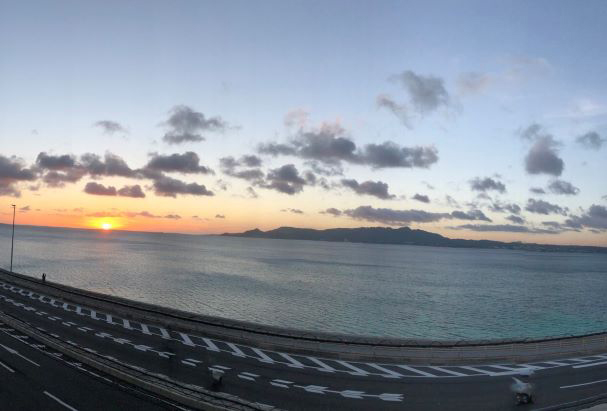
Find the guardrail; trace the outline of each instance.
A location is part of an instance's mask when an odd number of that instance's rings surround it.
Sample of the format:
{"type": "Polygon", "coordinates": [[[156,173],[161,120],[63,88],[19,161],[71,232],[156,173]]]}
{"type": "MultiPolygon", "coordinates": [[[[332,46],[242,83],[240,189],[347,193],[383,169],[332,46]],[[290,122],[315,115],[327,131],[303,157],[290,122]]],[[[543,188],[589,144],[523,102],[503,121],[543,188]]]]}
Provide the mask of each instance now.
{"type": "Polygon", "coordinates": [[[354,336],[330,333],[314,332],[269,326],[191,313],[89,291],[38,279],[0,269],[0,275],[9,282],[71,302],[107,311],[125,318],[157,324],[172,330],[198,333],[207,336],[266,349],[352,360],[440,364],[467,363],[494,361],[527,362],[533,360],[585,355],[607,351],[607,331],[580,336],[565,336],[536,339],[516,339],[460,341],[438,341],[354,336]]]}

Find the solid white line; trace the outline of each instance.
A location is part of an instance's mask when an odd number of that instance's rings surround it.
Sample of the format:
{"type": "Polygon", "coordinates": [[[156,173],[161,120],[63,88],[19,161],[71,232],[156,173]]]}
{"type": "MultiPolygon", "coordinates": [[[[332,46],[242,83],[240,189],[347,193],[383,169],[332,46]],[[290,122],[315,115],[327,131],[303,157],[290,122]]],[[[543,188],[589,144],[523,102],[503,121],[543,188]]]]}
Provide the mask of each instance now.
{"type": "Polygon", "coordinates": [[[15,371],[7,365],[0,361],[0,365],[12,373],[16,372],[15,371]]]}
{"type": "Polygon", "coordinates": [[[577,384],[573,385],[563,386],[559,387],[562,389],[578,387],[583,386],[590,385],[603,382],[607,382],[607,379],[603,379],[605,380],[599,380],[586,383],[577,384]]]}
{"type": "Polygon", "coordinates": [[[55,400],[57,402],[62,405],[68,409],[73,411],[77,411],[77,410],[64,402],[50,393],[46,391],[44,391],[44,394],[55,400]]]}
{"type": "Polygon", "coordinates": [[[580,365],[572,366],[572,368],[583,368],[607,364],[607,361],[601,361],[603,362],[598,362],[586,364],[580,365]]]}
{"type": "Polygon", "coordinates": [[[33,364],[39,367],[40,367],[40,365],[32,360],[24,356],[14,349],[7,347],[2,344],[0,344],[5,350],[14,355],[16,355],[33,364]]]}

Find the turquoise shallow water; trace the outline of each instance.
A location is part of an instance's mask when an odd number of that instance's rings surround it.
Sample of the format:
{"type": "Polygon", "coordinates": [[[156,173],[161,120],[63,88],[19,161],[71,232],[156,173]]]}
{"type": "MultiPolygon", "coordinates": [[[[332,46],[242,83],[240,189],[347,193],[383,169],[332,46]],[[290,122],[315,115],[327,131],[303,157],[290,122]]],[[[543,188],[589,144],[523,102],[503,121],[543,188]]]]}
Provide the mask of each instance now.
{"type": "MultiPolygon", "coordinates": [[[[454,249],[431,247],[250,239],[149,233],[109,232],[33,227],[17,227],[14,266],[16,272],[39,276],[44,271],[51,280],[86,289],[200,313],[293,328],[365,335],[442,339],[512,338],[577,334],[607,330],[607,254],[545,253],[504,250],[454,249]]],[[[10,254],[10,226],[0,225],[0,266],[8,269],[10,254]]]]}

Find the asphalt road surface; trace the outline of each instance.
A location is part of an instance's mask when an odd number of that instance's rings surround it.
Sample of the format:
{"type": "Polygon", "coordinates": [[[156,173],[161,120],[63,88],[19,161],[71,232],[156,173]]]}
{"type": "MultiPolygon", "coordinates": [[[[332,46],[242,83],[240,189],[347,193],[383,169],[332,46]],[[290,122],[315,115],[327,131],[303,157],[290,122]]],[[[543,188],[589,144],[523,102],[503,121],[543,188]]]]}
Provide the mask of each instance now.
{"type": "MultiPolygon", "coordinates": [[[[391,364],[346,361],[303,355],[276,352],[214,339],[200,334],[179,332],[148,323],[135,322],[50,297],[0,280],[0,311],[26,322],[51,336],[121,363],[135,366],[155,374],[161,374],[175,381],[212,389],[210,371],[218,370],[224,373],[224,381],[220,390],[249,401],[292,410],[382,409],[477,410],[543,409],[607,393],[607,354],[523,364],[493,364],[462,366],[426,366],[397,363],[391,364]],[[531,380],[535,387],[537,399],[534,405],[516,407],[510,387],[514,376],[527,369],[535,370],[531,380]]],[[[91,370],[82,370],[37,351],[17,338],[8,326],[0,326],[0,376],[2,383],[0,390],[0,403],[14,409],[162,409],[170,406],[122,388],[115,383],[90,375],[91,370]],[[39,364],[36,366],[13,353],[11,349],[39,364]]]]}

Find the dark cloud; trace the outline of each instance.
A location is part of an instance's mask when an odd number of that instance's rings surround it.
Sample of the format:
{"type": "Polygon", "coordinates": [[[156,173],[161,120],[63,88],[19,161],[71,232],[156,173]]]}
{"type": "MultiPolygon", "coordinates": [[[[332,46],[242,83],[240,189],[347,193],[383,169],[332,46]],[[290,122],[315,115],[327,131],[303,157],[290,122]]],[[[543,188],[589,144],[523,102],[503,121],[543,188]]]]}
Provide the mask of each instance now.
{"type": "Polygon", "coordinates": [[[265,181],[261,182],[260,186],[264,188],[271,189],[287,194],[292,195],[301,192],[307,183],[306,179],[302,178],[297,169],[293,164],[288,164],[269,171],[265,181]]]}
{"type": "Polygon", "coordinates": [[[482,178],[478,177],[470,181],[470,186],[473,191],[479,191],[483,192],[491,190],[497,191],[503,194],[506,190],[506,186],[501,182],[488,177],[482,178]]]}
{"type": "Polygon", "coordinates": [[[401,147],[392,142],[385,142],[381,144],[369,144],[365,146],[363,151],[360,155],[360,162],[368,165],[375,169],[384,168],[395,168],[399,167],[406,168],[411,168],[415,167],[422,168],[427,168],[438,161],[438,152],[436,148],[432,147],[401,147]]]}
{"type": "MultiPolygon", "coordinates": [[[[126,212],[110,214],[109,216],[123,216],[131,218],[140,217],[158,219],[170,219],[177,220],[183,218],[179,215],[175,214],[168,214],[163,216],[161,215],[156,215],[147,211],[143,211],[139,212],[126,212]]],[[[104,216],[98,214],[101,214],[96,212],[94,216],[104,216]]]]}
{"type": "Polygon", "coordinates": [[[525,219],[522,217],[515,215],[510,215],[506,217],[506,219],[516,224],[523,224],[525,223],[525,219]]]}
{"type": "Polygon", "coordinates": [[[45,152],[40,152],[37,157],[36,162],[37,166],[43,169],[50,170],[63,171],[71,169],[76,166],[76,160],[75,156],[65,154],[56,156],[52,155],[49,155],[45,152]]]}
{"type": "Polygon", "coordinates": [[[391,199],[396,196],[389,194],[388,184],[380,181],[367,181],[360,183],[354,179],[342,179],[341,182],[342,185],[351,189],[356,193],[360,195],[369,195],[374,196],[381,199],[391,199]]]}
{"type": "Polygon", "coordinates": [[[536,139],[540,136],[543,135],[543,131],[542,126],[536,123],[533,123],[527,127],[518,131],[518,133],[523,139],[532,141],[536,139]]]}
{"type": "Polygon", "coordinates": [[[303,210],[291,208],[285,208],[287,209],[282,209],[281,212],[288,212],[296,214],[304,214],[303,210]]]}
{"type": "Polygon", "coordinates": [[[111,135],[118,133],[128,133],[128,130],[119,123],[114,121],[107,120],[103,120],[97,122],[92,125],[99,128],[106,134],[111,135]]]}
{"type": "Polygon", "coordinates": [[[445,198],[445,202],[451,207],[455,208],[459,208],[460,206],[460,205],[452,196],[448,195],[446,195],[445,198]]]}
{"type": "Polygon", "coordinates": [[[117,192],[116,188],[112,186],[105,186],[101,184],[94,182],[88,182],[85,187],[84,190],[87,194],[107,196],[116,196],[117,192]]]}
{"type": "Polygon", "coordinates": [[[488,207],[494,212],[498,212],[503,213],[508,212],[514,214],[519,214],[522,208],[518,205],[513,203],[504,203],[496,202],[492,204],[488,207]]]}
{"type": "Polygon", "coordinates": [[[584,227],[589,229],[593,229],[602,231],[607,230],[607,207],[593,204],[586,212],[579,216],[572,215],[565,223],[568,226],[574,228],[580,228],[584,227]]]}
{"type": "Polygon", "coordinates": [[[118,196],[136,198],[145,198],[145,194],[142,189],[140,185],[134,185],[130,186],[126,185],[117,191],[118,196]]]}
{"type": "Polygon", "coordinates": [[[20,190],[15,186],[20,182],[36,180],[37,176],[36,172],[30,168],[26,168],[25,163],[20,159],[14,156],[8,157],[0,155],[0,196],[9,196],[20,197],[20,190]]]}
{"type": "MultiPolygon", "coordinates": [[[[325,123],[319,129],[306,131],[300,130],[293,140],[286,144],[271,143],[259,145],[258,152],[275,156],[284,155],[291,155],[307,160],[315,161],[328,165],[340,167],[342,161],[353,164],[367,165],[375,169],[396,167],[411,168],[415,167],[427,168],[438,161],[438,150],[433,146],[402,147],[392,142],[387,141],[381,144],[368,144],[361,149],[347,136],[345,130],[337,124],[329,124],[325,123]]],[[[341,169],[337,168],[338,174],[341,174],[341,169]]]]}
{"type": "Polygon", "coordinates": [[[160,155],[156,153],[152,153],[149,161],[145,167],[145,169],[164,172],[193,173],[209,174],[213,172],[207,167],[200,165],[200,160],[197,154],[191,151],[189,151],[182,154],[175,153],[170,155],[160,155]]]}
{"type": "Polygon", "coordinates": [[[210,191],[203,185],[195,183],[187,183],[164,175],[160,175],[153,181],[153,185],[156,195],[175,198],[177,194],[201,196],[213,196],[214,192],[210,191]]]}
{"type": "Polygon", "coordinates": [[[258,183],[264,178],[264,174],[259,167],[263,163],[259,157],[252,155],[247,156],[243,156],[237,160],[233,156],[225,157],[220,159],[220,167],[223,173],[229,176],[246,180],[251,182],[258,183]]]}
{"type": "Polygon", "coordinates": [[[93,177],[102,176],[136,177],[136,172],[130,168],[122,158],[114,154],[106,152],[103,161],[99,155],[91,153],[87,153],[81,156],[81,163],[85,170],[93,177]]]}
{"type": "Polygon", "coordinates": [[[415,200],[425,203],[429,203],[430,201],[429,197],[426,195],[424,195],[417,193],[412,197],[415,200]]]}
{"type": "Polygon", "coordinates": [[[553,180],[548,187],[551,192],[555,194],[568,195],[577,195],[581,191],[570,183],[562,180],[553,180]]]}
{"type": "Polygon", "coordinates": [[[67,183],[74,183],[80,180],[86,174],[86,170],[80,167],[67,170],[64,172],[52,170],[47,172],[43,175],[42,179],[44,183],[51,187],[63,187],[67,183]]]}
{"type": "Polygon", "coordinates": [[[397,210],[386,208],[374,208],[371,206],[359,206],[358,208],[343,211],[343,214],[355,219],[381,223],[389,225],[406,225],[412,223],[422,223],[435,222],[444,219],[456,219],[471,220],[492,221],[487,217],[479,210],[474,210],[467,212],[455,211],[451,213],[441,213],[429,212],[414,209],[408,210],[397,210]]]}
{"type": "Polygon", "coordinates": [[[203,113],[194,111],[192,108],[184,105],[179,105],[170,110],[168,120],[164,123],[168,128],[167,133],[163,136],[163,140],[170,144],[178,144],[188,142],[199,142],[206,139],[201,133],[212,132],[220,132],[225,130],[228,126],[226,122],[220,117],[211,117],[207,118],[203,113]]]}
{"type": "Polygon", "coordinates": [[[340,209],[332,208],[327,208],[326,210],[322,211],[320,211],[320,214],[327,214],[332,215],[336,217],[342,215],[342,211],[338,210],[340,209]]]}
{"type": "Polygon", "coordinates": [[[23,212],[27,212],[31,210],[30,206],[28,205],[25,206],[20,208],[19,207],[19,211],[23,212]]]}
{"type": "Polygon", "coordinates": [[[491,222],[492,220],[485,215],[482,211],[478,210],[471,210],[467,212],[459,211],[454,211],[450,214],[453,218],[463,220],[477,220],[491,222]]]}
{"type": "Polygon", "coordinates": [[[439,221],[450,214],[428,212],[421,210],[397,210],[386,208],[375,208],[371,206],[360,206],[355,209],[344,210],[343,214],[355,219],[381,223],[389,225],[406,225],[412,223],[426,223],[439,221]]]}
{"type": "Polygon", "coordinates": [[[555,176],[560,176],[564,168],[564,162],[558,155],[558,147],[560,144],[550,135],[542,135],[537,137],[525,158],[525,165],[526,171],[530,174],[547,174],[555,176]]]}
{"type": "Polygon", "coordinates": [[[530,187],[530,192],[534,193],[535,194],[540,194],[538,195],[546,194],[545,190],[541,188],[537,187],[532,187],[531,189],[530,187]]]}
{"type": "Polygon", "coordinates": [[[398,75],[393,77],[396,80],[402,85],[408,94],[409,99],[409,103],[414,110],[422,115],[436,110],[442,106],[449,106],[450,102],[450,96],[445,88],[443,79],[433,76],[425,76],[414,73],[413,71],[407,70],[398,75]]]}
{"type": "Polygon", "coordinates": [[[220,214],[216,214],[215,217],[217,219],[225,219],[225,215],[220,214]]]}
{"type": "Polygon", "coordinates": [[[489,224],[467,224],[447,228],[459,230],[463,229],[468,230],[480,232],[511,232],[520,233],[543,234],[557,234],[561,231],[548,230],[544,229],[532,228],[525,226],[520,225],[498,224],[493,225],[489,224]]]}
{"type": "Polygon", "coordinates": [[[552,214],[556,214],[567,215],[567,209],[543,200],[529,199],[525,209],[527,211],[533,213],[545,215],[552,214]]]}
{"type": "Polygon", "coordinates": [[[310,167],[313,172],[320,175],[325,176],[339,176],[343,175],[343,169],[340,164],[325,164],[315,160],[307,161],[306,160],[305,165],[310,167]]]}
{"type": "Polygon", "coordinates": [[[595,131],[591,131],[584,134],[576,138],[576,142],[583,147],[587,149],[595,150],[599,150],[606,141],[607,143],[607,139],[603,138],[595,131]]]}

